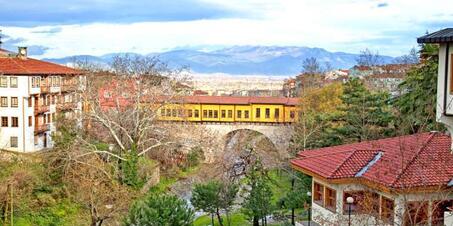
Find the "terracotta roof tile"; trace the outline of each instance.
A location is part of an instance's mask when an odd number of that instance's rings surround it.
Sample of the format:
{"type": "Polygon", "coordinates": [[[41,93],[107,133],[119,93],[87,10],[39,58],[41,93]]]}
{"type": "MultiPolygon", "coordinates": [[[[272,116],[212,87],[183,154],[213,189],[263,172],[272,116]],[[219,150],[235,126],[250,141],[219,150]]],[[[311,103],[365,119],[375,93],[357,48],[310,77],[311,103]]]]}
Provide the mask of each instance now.
{"type": "Polygon", "coordinates": [[[50,75],[73,74],[81,74],[81,72],[72,68],[52,63],[34,59],[30,58],[21,59],[23,58],[13,57],[8,56],[6,57],[0,57],[0,74],[13,75],[35,75],[33,74],[40,75],[45,74],[50,75]]]}
{"type": "Polygon", "coordinates": [[[432,132],[384,139],[317,149],[300,152],[297,159],[291,161],[292,165],[314,173],[327,179],[352,178],[372,160],[377,153],[382,152],[382,156],[376,163],[369,167],[361,177],[386,186],[394,188],[401,188],[425,186],[438,185],[446,185],[453,177],[453,155],[450,150],[451,140],[449,136],[439,133],[432,132]]]}

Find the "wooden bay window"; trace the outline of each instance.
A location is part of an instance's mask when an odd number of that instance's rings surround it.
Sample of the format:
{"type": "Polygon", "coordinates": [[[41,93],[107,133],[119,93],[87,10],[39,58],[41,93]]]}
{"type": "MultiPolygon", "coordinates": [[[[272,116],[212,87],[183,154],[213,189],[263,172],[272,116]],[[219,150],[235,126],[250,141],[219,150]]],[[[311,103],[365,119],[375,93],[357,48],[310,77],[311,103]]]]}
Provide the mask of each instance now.
{"type": "Polygon", "coordinates": [[[381,196],[381,212],[380,217],[383,222],[387,224],[392,224],[394,220],[394,201],[383,196],[381,196]]]}
{"type": "Polygon", "coordinates": [[[313,202],[314,202],[322,206],[323,206],[324,198],[324,186],[318,183],[314,182],[313,189],[313,202]]]}
{"type": "Polygon", "coordinates": [[[336,212],[336,191],[327,187],[325,189],[325,207],[330,210],[334,212],[336,212]]]}

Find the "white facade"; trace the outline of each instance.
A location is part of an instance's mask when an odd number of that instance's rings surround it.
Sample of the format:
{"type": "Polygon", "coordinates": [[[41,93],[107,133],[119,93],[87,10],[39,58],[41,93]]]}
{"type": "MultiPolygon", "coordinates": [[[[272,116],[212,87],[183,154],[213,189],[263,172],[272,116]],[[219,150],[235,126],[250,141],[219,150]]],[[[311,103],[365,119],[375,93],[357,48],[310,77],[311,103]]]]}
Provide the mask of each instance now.
{"type": "Polygon", "coordinates": [[[14,75],[0,75],[0,127],[0,148],[6,150],[21,152],[31,152],[53,147],[52,138],[52,134],[55,130],[54,122],[58,111],[57,109],[63,110],[80,109],[81,105],[75,102],[74,90],[67,90],[71,92],[62,92],[61,88],[62,80],[62,76],[14,75]],[[68,105],[71,102],[76,104],[68,105]],[[15,103],[17,98],[17,107],[15,103]],[[17,80],[17,86],[15,85],[17,80]]]}
{"type": "Polygon", "coordinates": [[[442,123],[445,124],[451,134],[453,134],[453,85],[452,77],[453,73],[452,69],[453,51],[453,43],[448,45],[444,43],[440,45],[439,54],[438,80],[437,93],[437,120],[442,123]]]}

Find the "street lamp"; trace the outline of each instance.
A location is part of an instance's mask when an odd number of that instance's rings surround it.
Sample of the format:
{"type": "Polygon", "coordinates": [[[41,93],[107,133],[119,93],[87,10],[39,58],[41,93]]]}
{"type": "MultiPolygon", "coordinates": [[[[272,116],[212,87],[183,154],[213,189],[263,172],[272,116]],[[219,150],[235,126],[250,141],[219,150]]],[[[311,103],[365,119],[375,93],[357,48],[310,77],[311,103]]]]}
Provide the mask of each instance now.
{"type": "Polygon", "coordinates": [[[310,226],[311,222],[311,195],[312,195],[310,191],[308,191],[307,194],[308,198],[309,196],[310,202],[309,200],[310,204],[308,206],[308,226],[310,226]]]}
{"type": "Polygon", "coordinates": [[[351,207],[354,202],[354,198],[352,197],[348,197],[347,196],[346,201],[348,205],[348,223],[349,221],[348,225],[351,226],[351,207]]]}

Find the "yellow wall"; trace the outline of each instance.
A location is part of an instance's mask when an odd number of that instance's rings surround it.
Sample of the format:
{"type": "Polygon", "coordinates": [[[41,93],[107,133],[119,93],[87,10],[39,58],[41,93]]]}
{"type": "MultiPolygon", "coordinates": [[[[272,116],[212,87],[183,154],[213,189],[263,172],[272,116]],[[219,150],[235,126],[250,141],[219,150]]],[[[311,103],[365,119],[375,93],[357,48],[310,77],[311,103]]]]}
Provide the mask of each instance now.
{"type": "Polygon", "coordinates": [[[186,116],[188,121],[201,121],[202,113],[201,109],[201,105],[199,104],[185,104],[184,107],[186,111],[186,116]],[[191,114],[190,116],[190,112],[191,110],[191,114]],[[197,115],[198,113],[198,117],[197,115]]]}
{"type": "Polygon", "coordinates": [[[235,105],[220,105],[220,109],[219,113],[220,121],[225,122],[234,122],[235,116],[234,118],[235,105]],[[224,112],[224,116],[223,114],[224,112]]]}
{"type": "Polygon", "coordinates": [[[283,117],[283,105],[278,105],[262,104],[258,105],[254,104],[253,106],[252,104],[253,112],[253,121],[256,122],[283,122],[284,118],[283,117]],[[277,120],[275,117],[275,110],[278,109],[279,111],[279,116],[277,120]],[[266,117],[266,109],[270,110],[269,111],[269,117],[266,117]],[[258,109],[260,109],[260,113],[259,117],[257,117],[257,113],[258,109]]]}
{"type": "Polygon", "coordinates": [[[252,121],[252,107],[249,105],[236,105],[235,108],[234,117],[235,115],[235,120],[239,122],[248,122],[252,121]],[[246,114],[245,115],[245,111],[248,111],[248,118],[245,118],[246,114]],[[238,111],[240,111],[240,113],[241,117],[239,119],[238,115],[238,111]]]}
{"type": "Polygon", "coordinates": [[[295,122],[298,117],[297,108],[294,106],[287,106],[271,104],[236,105],[226,105],[204,104],[187,104],[183,105],[175,104],[167,104],[161,107],[157,110],[158,120],[181,121],[185,120],[195,122],[199,122],[203,121],[208,122],[258,122],[266,123],[279,122],[295,122]],[[260,109],[260,116],[258,119],[256,116],[257,109],[260,109]],[[276,108],[279,112],[279,117],[275,118],[276,108]],[[269,109],[269,118],[266,117],[266,109],[269,109]],[[249,112],[248,118],[244,117],[246,116],[245,111],[249,112]],[[225,111],[225,117],[222,117],[222,111],[225,111]],[[233,114],[229,118],[229,110],[233,114]],[[294,118],[291,118],[291,112],[293,112],[294,118]],[[198,109],[198,117],[196,117],[196,112],[198,109]],[[240,113],[241,117],[238,117],[238,110],[240,113]],[[204,111],[206,111],[206,116],[204,115],[204,111]],[[162,115],[162,109],[164,110],[163,115],[162,115]],[[191,117],[189,111],[191,111],[191,117]]]}
{"type": "Polygon", "coordinates": [[[202,121],[219,121],[220,113],[220,105],[206,105],[205,104],[201,105],[201,110],[202,121]],[[216,114],[217,111],[217,116],[216,114]],[[218,117],[215,117],[216,116],[218,117]]]}
{"type": "Polygon", "coordinates": [[[285,106],[285,122],[297,122],[295,121],[299,118],[298,117],[297,107],[293,106],[285,106]],[[291,114],[295,115],[294,116],[292,119],[291,114]],[[292,112],[294,113],[291,113],[292,112]]]}

